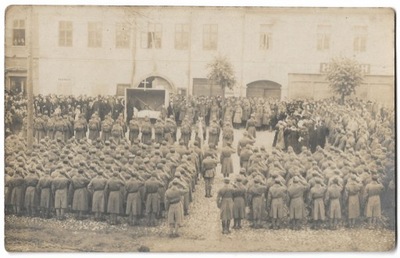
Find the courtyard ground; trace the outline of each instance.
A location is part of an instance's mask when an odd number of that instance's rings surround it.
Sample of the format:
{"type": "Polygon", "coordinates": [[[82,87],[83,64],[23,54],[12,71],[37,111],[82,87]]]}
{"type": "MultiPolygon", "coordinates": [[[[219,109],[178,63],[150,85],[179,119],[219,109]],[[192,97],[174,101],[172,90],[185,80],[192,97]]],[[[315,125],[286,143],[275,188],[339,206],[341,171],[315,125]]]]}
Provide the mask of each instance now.
{"type": "MultiPolygon", "coordinates": [[[[204,198],[204,180],[200,181],[194,194],[195,199],[190,208],[190,214],[186,216],[178,238],[168,238],[168,227],[163,219],[156,228],[143,226],[131,227],[126,224],[123,217],[120,225],[112,226],[104,222],[95,222],[91,220],[78,221],[72,218],[62,221],[10,216],[5,217],[5,247],[7,251],[20,252],[59,252],[136,252],[140,246],[147,246],[151,252],[266,252],[315,251],[345,251],[349,252],[360,251],[387,251],[395,249],[395,231],[385,229],[371,230],[362,228],[352,229],[342,228],[336,231],[324,230],[314,231],[307,228],[299,231],[294,231],[289,229],[273,230],[267,229],[266,224],[263,229],[250,229],[248,222],[244,222],[243,229],[237,231],[233,230],[230,235],[222,235],[218,209],[216,202],[216,192],[222,185],[222,175],[218,172],[213,189],[214,198],[204,198]]],[[[273,133],[269,132],[258,132],[256,146],[265,145],[269,150],[272,145],[273,133]]],[[[241,136],[242,130],[235,130],[235,136],[234,147],[241,136]]],[[[236,154],[234,160],[235,173],[239,172],[239,160],[236,154]]]]}

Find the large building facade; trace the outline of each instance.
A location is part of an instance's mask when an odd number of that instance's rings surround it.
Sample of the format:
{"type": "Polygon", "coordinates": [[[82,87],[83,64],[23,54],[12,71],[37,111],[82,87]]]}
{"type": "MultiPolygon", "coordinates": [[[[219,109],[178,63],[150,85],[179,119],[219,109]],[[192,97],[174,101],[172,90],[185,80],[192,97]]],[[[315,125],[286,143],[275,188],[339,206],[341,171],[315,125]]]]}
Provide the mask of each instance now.
{"type": "Polygon", "coordinates": [[[357,91],[357,97],[379,101],[390,106],[394,106],[394,13],[392,9],[370,8],[273,8],[233,7],[115,7],[74,6],[11,6],[6,11],[5,74],[7,89],[25,91],[28,73],[32,77],[34,94],[47,94],[51,93],[81,95],[122,95],[126,87],[143,87],[162,88],[178,94],[203,95],[221,95],[221,89],[207,80],[207,64],[217,56],[226,56],[233,65],[237,82],[233,90],[228,90],[225,95],[242,96],[262,96],[282,99],[305,98],[321,99],[332,96],[323,72],[332,58],[340,56],[354,58],[360,63],[365,75],[364,83],[357,91]]]}

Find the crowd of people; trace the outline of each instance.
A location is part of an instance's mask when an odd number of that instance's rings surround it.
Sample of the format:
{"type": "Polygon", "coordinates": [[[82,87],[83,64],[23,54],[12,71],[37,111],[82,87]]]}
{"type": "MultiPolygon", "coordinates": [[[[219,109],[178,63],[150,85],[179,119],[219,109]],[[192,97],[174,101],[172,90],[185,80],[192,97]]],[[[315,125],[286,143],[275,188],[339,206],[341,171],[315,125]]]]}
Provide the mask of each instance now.
{"type": "MultiPolygon", "coordinates": [[[[166,217],[171,229],[170,236],[177,236],[179,226],[190,209],[197,183],[204,179],[204,197],[211,198],[216,191],[217,206],[220,210],[223,233],[229,233],[232,218],[234,229],[241,229],[243,219],[250,220],[253,228],[262,228],[266,222],[273,229],[288,227],[298,229],[309,225],[316,230],[324,225],[333,230],[345,223],[350,228],[358,226],[366,219],[370,228],[382,225],[393,227],[395,218],[395,144],[394,113],[374,102],[359,100],[348,100],[343,106],[331,99],[317,101],[303,100],[281,101],[258,98],[231,97],[224,99],[217,97],[195,97],[173,96],[169,105],[161,110],[159,119],[153,123],[148,118],[140,119],[133,113],[124,119],[124,103],[114,97],[79,98],[54,96],[35,97],[34,144],[32,149],[27,148],[24,126],[15,130],[12,122],[5,142],[6,170],[6,212],[20,215],[65,218],[65,212],[73,212],[78,220],[92,215],[94,220],[103,220],[108,213],[110,225],[118,223],[118,216],[127,216],[129,225],[137,225],[144,216],[149,226],[166,217]],[[259,130],[275,130],[273,148],[259,146],[264,140],[256,137],[259,130]],[[213,181],[219,171],[224,176],[224,186],[217,190],[213,189],[213,181]],[[234,132],[238,129],[244,132],[234,147],[234,132]],[[238,156],[240,164],[233,164],[233,154],[238,156]]],[[[20,96],[6,96],[6,115],[15,116],[25,101],[20,96]]]]}

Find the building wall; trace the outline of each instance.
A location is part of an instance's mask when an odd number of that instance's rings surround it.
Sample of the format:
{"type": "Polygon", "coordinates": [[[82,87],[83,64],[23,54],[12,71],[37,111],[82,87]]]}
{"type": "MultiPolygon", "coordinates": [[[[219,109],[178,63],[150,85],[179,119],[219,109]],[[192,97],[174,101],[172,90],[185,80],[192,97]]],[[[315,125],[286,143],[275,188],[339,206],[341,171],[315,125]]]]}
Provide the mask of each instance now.
{"type": "MultiPolygon", "coordinates": [[[[319,74],[289,74],[289,98],[293,99],[302,98],[318,100],[331,97],[332,96],[338,96],[332,92],[325,78],[325,75],[319,74]]],[[[356,94],[349,97],[352,98],[356,98],[376,101],[381,103],[388,107],[394,108],[394,81],[392,76],[386,76],[369,75],[365,76],[362,84],[356,88],[356,94]]]]}
{"type": "MultiPolygon", "coordinates": [[[[383,8],[369,9],[355,8],[339,9],[286,8],[218,7],[136,7],[128,8],[115,7],[33,6],[33,18],[28,17],[29,8],[17,6],[8,9],[6,16],[6,68],[12,66],[19,59],[28,57],[26,48],[12,47],[12,30],[11,21],[16,17],[24,17],[32,23],[33,49],[34,93],[58,93],[80,95],[115,94],[117,84],[131,84],[134,88],[144,79],[150,76],[160,76],[170,82],[175,90],[183,89],[191,95],[193,87],[193,78],[207,78],[206,66],[214,57],[225,54],[234,66],[237,83],[233,91],[227,91],[227,95],[246,96],[246,85],[256,81],[265,80],[275,82],[282,85],[282,99],[301,97],[309,90],[301,90],[302,83],[294,81],[289,74],[301,74],[316,79],[312,84],[325,83],[311,75],[320,73],[321,63],[328,63],[332,57],[341,56],[353,57],[362,64],[370,65],[370,78],[377,76],[385,76],[394,77],[394,14],[392,10],[383,8]],[[142,48],[142,32],[147,33],[148,23],[157,23],[162,25],[162,45],[160,49],[142,48]],[[218,48],[214,50],[203,50],[203,24],[218,24],[218,48]],[[73,47],[62,47],[58,46],[59,30],[59,21],[73,21],[73,47]],[[175,24],[189,24],[189,47],[184,50],[175,50],[175,24]],[[88,22],[102,22],[102,46],[98,48],[88,47],[88,22]],[[115,46],[116,30],[116,23],[129,23],[130,43],[128,48],[120,49],[115,46]],[[353,51],[354,26],[367,26],[366,52],[353,51]],[[328,50],[317,51],[318,25],[330,26],[329,32],[330,42],[328,50]],[[268,50],[260,49],[260,24],[268,24],[273,44],[268,50]]],[[[328,96],[325,91],[317,92],[313,91],[316,96],[328,96]]],[[[367,80],[366,84],[375,84],[367,80]]]]}

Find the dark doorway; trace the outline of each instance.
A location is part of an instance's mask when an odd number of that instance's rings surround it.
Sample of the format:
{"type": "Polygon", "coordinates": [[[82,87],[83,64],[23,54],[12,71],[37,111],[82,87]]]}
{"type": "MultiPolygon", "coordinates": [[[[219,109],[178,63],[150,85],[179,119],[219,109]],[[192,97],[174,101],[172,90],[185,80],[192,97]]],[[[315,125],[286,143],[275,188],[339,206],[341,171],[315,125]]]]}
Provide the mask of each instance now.
{"type": "Polygon", "coordinates": [[[257,81],[247,84],[246,96],[249,97],[259,97],[268,98],[279,99],[280,101],[281,95],[281,85],[275,82],[266,80],[259,80],[261,81],[257,81]]]}
{"type": "Polygon", "coordinates": [[[14,94],[18,94],[23,93],[23,95],[26,95],[26,77],[18,76],[14,76],[10,77],[10,91],[14,94]]]}

